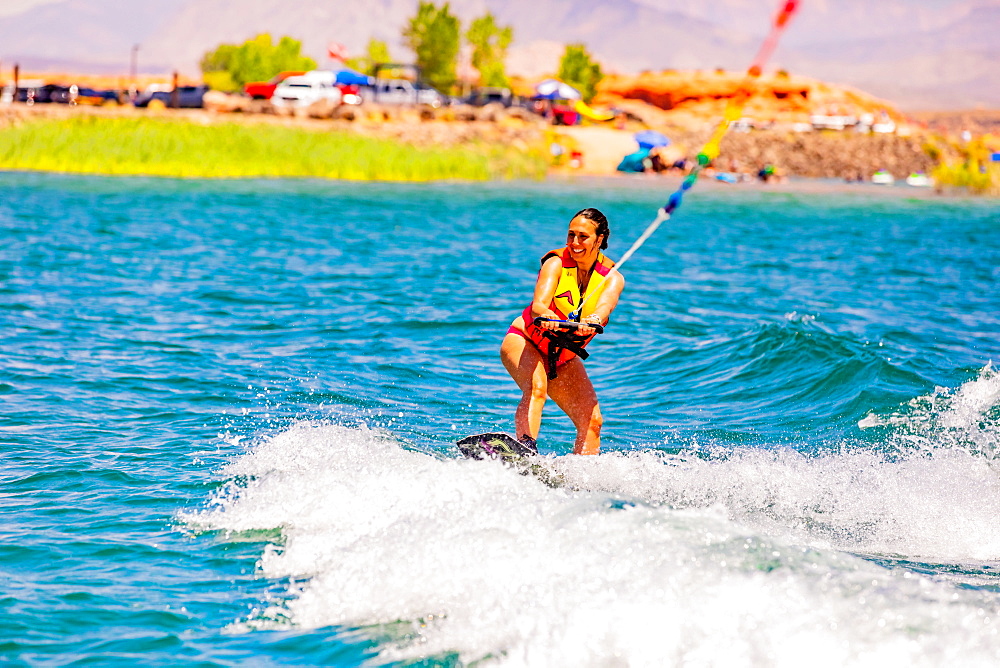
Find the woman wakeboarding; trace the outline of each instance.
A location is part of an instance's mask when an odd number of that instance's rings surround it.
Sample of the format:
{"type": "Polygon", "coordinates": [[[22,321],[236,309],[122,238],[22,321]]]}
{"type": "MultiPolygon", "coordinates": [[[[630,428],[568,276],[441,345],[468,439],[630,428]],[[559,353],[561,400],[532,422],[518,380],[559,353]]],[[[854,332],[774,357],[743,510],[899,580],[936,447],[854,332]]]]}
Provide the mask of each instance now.
{"type": "Polygon", "coordinates": [[[596,393],[582,361],[589,355],[584,348],[596,334],[603,331],[624,287],[624,279],[618,271],[611,271],[615,264],[600,251],[607,248],[610,232],[607,217],[597,209],[586,208],[574,215],[569,225],[566,247],[547,252],[542,259],[532,301],[512,323],[501,345],[500,354],[503,364],[523,393],[515,413],[515,426],[518,439],[533,449],[540,430],[542,409],[547,397],[551,397],[573,422],[577,430],[574,454],[598,454],[600,450],[600,434],[603,420],[596,393]]]}
{"type": "Polygon", "coordinates": [[[491,456],[518,457],[536,453],[535,442],[540,429],[542,408],[547,397],[551,397],[572,420],[577,429],[574,454],[599,454],[602,418],[596,394],[581,360],[587,357],[584,347],[595,334],[602,332],[625,284],[619,270],[654,233],[663,222],[670,220],[701,173],[719,154],[721,141],[731,123],[742,117],[744,107],[754,89],[751,81],[760,77],[782,33],[797,10],[800,0],[784,0],[768,35],[747,71],[745,83],[728,101],[723,118],[697,156],[695,166],[640,236],[615,264],[599,252],[606,248],[610,232],[606,217],[596,209],[583,209],[571,219],[566,247],[545,254],[536,284],[533,301],[511,325],[501,347],[501,360],[523,393],[514,417],[519,441],[502,434],[485,434],[469,437],[458,443],[466,455],[481,458],[483,451],[491,456]],[[486,438],[500,438],[496,443],[486,438]]]}

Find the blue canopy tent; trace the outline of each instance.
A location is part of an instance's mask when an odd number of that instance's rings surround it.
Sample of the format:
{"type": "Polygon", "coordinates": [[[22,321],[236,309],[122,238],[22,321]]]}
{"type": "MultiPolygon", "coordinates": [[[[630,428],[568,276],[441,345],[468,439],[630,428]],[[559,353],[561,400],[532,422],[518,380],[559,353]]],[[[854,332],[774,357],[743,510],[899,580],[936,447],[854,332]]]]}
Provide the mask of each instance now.
{"type": "Polygon", "coordinates": [[[372,78],[349,68],[344,68],[336,72],[336,84],[367,86],[372,85],[372,78]]]}

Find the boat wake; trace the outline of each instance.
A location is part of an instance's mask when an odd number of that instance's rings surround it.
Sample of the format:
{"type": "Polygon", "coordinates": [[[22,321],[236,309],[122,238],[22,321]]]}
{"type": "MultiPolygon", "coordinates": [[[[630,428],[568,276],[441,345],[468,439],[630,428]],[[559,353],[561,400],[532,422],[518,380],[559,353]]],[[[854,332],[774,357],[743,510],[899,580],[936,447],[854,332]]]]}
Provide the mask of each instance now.
{"type": "Polygon", "coordinates": [[[234,626],[234,630],[337,626],[375,643],[373,662],[451,658],[466,662],[489,658],[501,665],[653,664],[746,665],[993,665],[1000,660],[996,560],[1000,552],[1000,483],[995,466],[1000,376],[989,368],[957,390],[918,399],[897,414],[864,418],[865,428],[881,430],[876,447],[844,446],[840,451],[808,456],[791,449],[732,449],[726,453],[670,454],[654,449],[597,457],[555,456],[546,463],[564,476],[568,485],[556,490],[495,463],[460,459],[454,454],[421,451],[381,431],[305,421],[261,438],[224,470],[229,480],[205,509],[182,517],[194,529],[227,532],[279,530],[282,538],[262,551],[260,576],[288,581],[288,591],[234,626]]]}

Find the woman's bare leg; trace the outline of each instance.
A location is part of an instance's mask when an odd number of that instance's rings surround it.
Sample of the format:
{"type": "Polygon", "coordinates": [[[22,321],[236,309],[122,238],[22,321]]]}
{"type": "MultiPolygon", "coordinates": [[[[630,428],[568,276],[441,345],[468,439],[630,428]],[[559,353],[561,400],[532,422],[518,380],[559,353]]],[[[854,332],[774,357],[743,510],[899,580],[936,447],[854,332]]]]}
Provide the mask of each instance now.
{"type": "Polygon", "coordinates": [[[603,419],[600,409],[597,396],[583,363],[579,358],[574,358],[558,368],[558,377],[548,383],[548,394],[571,419],[577,430],[577,434],[574,450],[574,454],[597,455],[600,450],[600,435],[603,419]]]}
{"type": "Polygon", "coordinates": [[[536,440],[540,430],[542,411],[548,391],[548,381],[541,354],[525,338],[517,334],[507,334],[502,342],[500,353],[503,364],[522,392],[522,396],[515,413],[515,424],[516,436],[520,438],[526,435],[536,440]]]}

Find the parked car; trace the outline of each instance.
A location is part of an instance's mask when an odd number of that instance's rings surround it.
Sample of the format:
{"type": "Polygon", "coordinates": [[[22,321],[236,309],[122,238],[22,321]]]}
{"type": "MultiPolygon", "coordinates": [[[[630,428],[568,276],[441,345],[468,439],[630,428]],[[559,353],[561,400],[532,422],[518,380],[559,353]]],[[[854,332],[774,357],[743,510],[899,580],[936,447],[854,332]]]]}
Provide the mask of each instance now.
{"type": "Polygon", "coordinates": [[[292,109],[306,107],[318,101],[327,100],[336,105],[341,104],[343,95],[340,89],[335,82],[335,76],[332,72],[315,71],[296,76],[288,77],[277,85],[270,101],[274,107],[280,109],[292,109]]]}
{"type": "Polygon", "coordinates": [[[46,84],[34,86],[19,86],[17,93],[17,100],[25,103],[30,106],[37,103],[48,103],[52,102],[52,95],[64,87],[53,84],[46,84]]]}
{"type": "Polygon", "coordinates": [[[85,105],[100,106],[110,102],[118,103],[120,98],[119,92],[114,90],[99,90],[87,87],[80,87],[73,102],[76,104],[85,105]]]}
{"type": "Polygon", "coordinates": [[[49,94],[49,102],[54,103],[67,104],[72,102],[78,89],[76,86],[63,86],[53,86],[49,94]]]}
{"type": "Polygon", "coordinates": [[[361,93],[360,86],[356,84],[341,84],[339,83],[335,85],[341,91],[342,103],[348,105],[358,105],[362,103],[363,99],[361,93]]]}
{"type": "Polygon", "coordinates": [[[429,85],[417,82],[417,100],[418,104],[425,104],[436,108],[449,103],[449,98],[438,91],[429,85]]]}
{"type": "Polygon", "coordinates": [[[248,95],[253,99],[271,99],[278,84],[290,77],[305,75],[304,71],[288,71],[280,73],[267,82],[255,82],[244,84],[244,93],[248,95]]]}
{"type": "MultiPolygon", "coordinates": [[[[134,106],[138,107],[161,106],[168,107],[172,105],[173,89],[165,90],[160,86],[145,90],[137,96],[134,102],[134,106]]],[[[203,108],[203,96],[210,88],[205,85],[198,86],[181,86],[177,88],[178,108],[203,108]]]]}
{"type": "Polygon", "coordinates": [[[505,107],[510,107],[514,102],[514,96],[509,88],[491,87],[482,87],[474,90],[468,95],[461,100],[462,103],[479,107],[494,103],[502,104],[505,107]]]}
{"type": "Polygon", "coordinates": [[[52,103],[69,104],[83,104],[99,106],[109,101],[117,101],[119,94],[115,91],[101,91],[73,84],[69,86],[54,86],[50,89],[48,101],[52,103]]]}
{"type": "Polygon", "coordinates": [[[401,79],[377,79],[372,86],[368,87],[371,91],[367,98],[379,104],[425,104],[436,108],[445,104],[447,100],[441,93],[432,87],[419,82],[415,84],[407,80],[401,79]]]}

